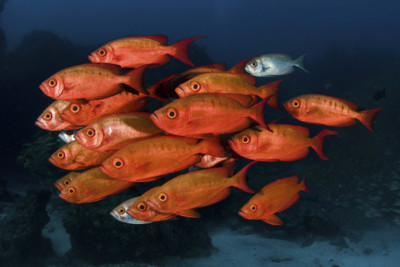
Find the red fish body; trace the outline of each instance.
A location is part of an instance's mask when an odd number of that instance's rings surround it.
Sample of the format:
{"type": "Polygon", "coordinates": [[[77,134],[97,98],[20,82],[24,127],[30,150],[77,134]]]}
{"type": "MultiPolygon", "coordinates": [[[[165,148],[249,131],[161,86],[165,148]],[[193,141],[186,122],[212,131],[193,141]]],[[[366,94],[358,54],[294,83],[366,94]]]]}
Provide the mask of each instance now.
{"type": "Polygon", "coordinates": [[[134,94],[126,91],[122,91],[121,93],[103,99],[95,100],[88,101],[87,103],[71,103],[65,108],[61,114],[61,118],[66,121],[73,124],[77,125],[86,126],[103,117],[114,114],[128,113],[137,111],[143,108],[148,102],[146,95],[142,94],[134,94]]]}
{"type": "Polygon", "coordinates": [[[244,205],[239,212],[239,215],[249,220],[261,220],[272,225],[282,225],[283,223],[280,218],[275,215],[275,213],[282,212],[297,202],[300,196],[298,191],[308,191],[303,180],[302,182],[298,183],[298,176],[290,176],[292,177],[283,178],[275,181],[265,186],[244,205]]]}
{"type": "Polygon", "coordinates": [[[121,69],[118,65],[108,64],[98,64],[89,63],[66,68],[56,73],[42,83],[39,87],[46,95],[54,99],[61,100],[68,100],[72,101],[78,99],[84,99],[89,100],[106,98],[120,92],[124,89],[122,85],[124,84],[142,93],[148,94],[143,88],[143,84],[142,80],[144,71],[148,68],[146,66],[129,72],[127,74],[121,75],[121,69]]]}
{"type": "Polygon", "coordinates": [[[357,106],[352,102],[342,99],[325,95],[311,94],[306,94],[290,99],[284,103],[284,108],[297,120],[309,123],[329,126],[342,127],[354,125],[357,119],[366,127],[373,132],[372,122],[377,112],[381,111],[381,108],[361,111],[357,111],[357,106]]]}
{"type": "Polygon", "coordinates": [[[246,185],[246,174],[250,166],[256,162],[252,162],[237,174],[231,177],[232,166],[228,166],[208,169],[192,172],[178,176],[167,182],[152,193],[145,202],[149,207],[163,213],[172,213],[183,216],[196,218],[201,216],[193,209],[196,208],[211,205],[224,199],[229,196],[231,186],[239,188],[250,193],[254,192],[246,185]]]}
{"type": "Polygon", "coordinates": [[[112,179],[104,174],[97,167],[88,170],[76,176],[71,180],[69,184],[62,189],[59,196],[66,201],[74,203],[86,203],[98,201],[110,195],[118,193],[133,186],[134,183],[112,179]]]}
{"type": "Polygon", "coordinates": [[[78,131],[75,138],[79,143],[87,148],[97,151],[107,152],[109,153],[114,152],[122,148],[129,143],[161,134],[162,130],[157,127],[150,119],[148,113],[131,113],[127,114],[118,114],[105,117],[96,121],[84,128],[78,131]]]}
{"type": "Polygon", "coordinates": [[[61,114],[71,103],[66,101],[58,100],[50,104],[37,119],[35,125],[45,130],[52,131],[71,130],[80,128],[80,126],[66,120],[62,118],[61,114]]]}
{"type": "Polygon", "coordinates": [[[246,158],[261,161],[294,161],[305,157],[309,152],[309,147],[312,147],[317,153],[321,159],[328,159],[323,153],[322,148],[323,138],[328,135],[334,135],[339,133],[328,130],[324,130],[319,134],[313,138],[309,138],[309,132],[306,127],[280,124],[269,124],[271,131],[269,131],[260,126],[255,127],[241,132],[232,137],[228,142],[232,149],[238,154],[246,158]]]}
{"type": "Polygon", "coordinates": [[[118,179],[138,182],[139,181],[149,181],[157,179],[156,177],[188,168],[201,160],[201,154],[206,154],[218,156],[225,156],[225,152],[223,148],[217,140],[201,140],[191,138],[172,136],[162,136],[142,140],[132,143],[119,150],[101,164],[100,170],[109,176],[118,179]]]}
{"type": "Polygon", "coordinates": [[[263,108],[267,99],[251,107],[245,107],[239,102],[229,97],[218,95],[200,94],[202,95],[194,95],[176,100],[157,110],[151,116],[152,120],[158,127],[171,134],[183,136],[197,136],[205,134],[215,134],[215,135],[240,131],[250,126],[250,118],[266,127],[263,115],[263,108]]]}
{"type": "Polygon", "coordinates": [[[144,36],[128,37],[115,40],[108,43],[91,53],[89,60],[95,63],[109,63],[116,64],[124,68],[137,68],[144,65],[151,64],[163,65],[170,60],[168,55],[170,55],[193,67],[193,62],[188,57],[187,53],[188,47],[192,42],[201,37],[195,37],[183,40],[166,47],[167,40],[167,36],[157,35],[153,35],[151,36],[144,36]]]}
{"type": "Polygon", "coordinates": [[[88,149],[83,146],[76,141],[71,142],[66,144],[56,151],[49,159],[52,164],[60,168],[68,170],[77,170],[100,165],[104,160],[111,155],[108,153],[100,152],[88,149]]]}

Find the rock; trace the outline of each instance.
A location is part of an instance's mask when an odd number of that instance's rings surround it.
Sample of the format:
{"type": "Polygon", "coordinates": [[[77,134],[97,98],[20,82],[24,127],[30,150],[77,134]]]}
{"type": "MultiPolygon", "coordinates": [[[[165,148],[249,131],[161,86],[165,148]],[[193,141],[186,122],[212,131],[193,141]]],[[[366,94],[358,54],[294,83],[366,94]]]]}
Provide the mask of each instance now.
{"type": "Polygon", "coordinates": [[[50,240],[41,235],[42,230],[49,220],[49,217],[46,212],[46,206],[52,194],[48,191],[42,191],[29,191],[25,197],[14,196],[12,201],[8,202],[2,202],[0,206],[0,214],[5,215],[0,217],[0,262],[5,265],[18,266],[29,266],[34,265],[39,266],[46,257],[54,255],[50,240]]]}

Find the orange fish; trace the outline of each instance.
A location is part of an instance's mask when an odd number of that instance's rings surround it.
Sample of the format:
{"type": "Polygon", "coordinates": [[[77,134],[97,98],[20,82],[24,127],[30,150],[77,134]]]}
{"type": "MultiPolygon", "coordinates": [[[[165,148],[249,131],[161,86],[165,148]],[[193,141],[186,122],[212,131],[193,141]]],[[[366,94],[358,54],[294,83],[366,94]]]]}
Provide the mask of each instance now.
{"type": "Polygon", "coordinates": [[[80,175],[80,172],[77,172],[73,171],[71,172],[59,179],[54,183],[54,185],[60,192],[73,181],[73,179],[79,175],[80,175]]]}
{"type": "Polygon", "coordinates": [[[123,68],[137,68],[144,65],[151,64],[163,65],[171,59],[167,55],[170,55],[191,66],[195,66],[188,56],[188,46],[195,40],[202,37],[196,37],[190,38],[180,41],[168,46],[166,44],[168,40],[166,36],[158,35],[152,35],[150,36],[144,36],[128,37],[114,40],[104,45],[90,54],[89,57],[89,61],[96,63],[111,63],[119,65],[123,68]]]}
{"type": "Polygon", "coordinates": [[[65,120],[61,117],[61,113],[72,103],[66,101],[58,100],[50,104],[38,118],[35,124],[39,127],[45,130],[52,131],[71,130],[80,128],[81,126],[75,124],[65,120]]]}
{"type": "Polygon", "coordinates": [[[372,122],[377,112],[381,111],[381,108],[361,111],[357,111],[358,107],[352,102],[338,98],[324,95],[314,94],[306,94],[290,99],[284,103],[284,108],[295,118],[300,121],[315,124],[319,124],[329,126],[342,127],[354,125],[358,119],[361,123],[371,131],[375,131],[373,129],[372,122]]]}
{"type": "Polygon", "coordinates": [[[309,152],[309,147],[313,148],[321,159],[327,160],[329,158],[324,155],[322,148],[324,136],[338,134],[338,132],[327,130],[321,131],[318,135],[313,138],[309,138],[309,132],[308,128],[300,126],[280,124],[269,124],[270,131],[260,126],[245,130],[232,137],[228,142],[230,146],[236,153],[245,158],[261,161],[294,161],[305,157],[309,152]]]}
{"type": "Polygon", "coordinates": [[[207,169],[188,173],[180,175],[165,183],[152,193],[145,202],[151,208],[163,213],[171,213],[187,217],[199,218],[200,214],[194,210],[195,208],[207,206],[221,201],[229,196],[230,192],[230,187],[236,187],[246,192],[252,193],[254,191],[249,188],[246,182],[246,174],[251,165],[257,162],[252,162],[235,175],[231,176],[233,164],[224,167],[207,169]]]}
{"type": "Polygon", "coordinates": [[[133,186],[135,183],[112,179],[101,172],[98,167],[87,170],[84,172],[73,178],[69,184],[62,189],[59,196],[66,201],[74,203],[86,203],[98,201],[110,195],[118,193],[133,186]]]}
{"type": "Polygon", "coordinates": [[[298,191],[308,191],[303,178],[299,185],[297,176],[290,176],[292,177],[283,178],[275,181],[265,186],[244,205],[239,212],[239,215],[248,220],[261,220],[272,225],[282,225],[283,223],[281,219],[275,215],[275,213],[284,211],[298,201],[300,196],[298,191]]]}
{"type": "Polygon", "coordinates": [[[73,170],[84,169],[93,166],[97,166],[101,164],[104,160],[111,155],[108,153],[100,152],[88,149],[83,146],[76,141],[71,142],[66,144],[56,151],[49,159],[52,164],[60,168],[68,170],[73,170]]]}
{"type": "Polygon", "coordinates": [[[201,160],[201,154],[207,154],[221,157],[226,155],[223,148],[217,140],[213,139],[198,140],[198,139],[174,136],[161,136],[142,140],[132,143],[119,150],[101,164],[100,170],[109,176],[118,179],[138,182],[151,181],[157,179],[155,177],[179,171],[187,168],[201,160]]]}
{"type": "Polygon", "coordinates": [[[263,99],[269,97],[268,104],[275,109],[278,109],[278,101],[277,94],[279,85],[282,81],[280,80],[272,82],[258,88],[251,84],[245,74],[217,73],[205,73],[207,74],[202,74],[195,77],[178,86],[175,90],[179,97],[184,97],[197,94],[220,93],[224,93],[248,95],[256,95],[263,99]]]}
{"type": "Polygon", "coordinates": [[[95,100],[88,101],[87,103],[70,103],[61,113],[61,118],[66,121],[76,125],[88,125],[93,122],[101,118],[109,115],[133,112],[137,111],[143,108],[148,102],[146,95],[142,94],[134,94],[126,91],[122,91],[121,93],[103,99],[95,100]]]}
{"type": "Polygon", "coordinates": [[[194,95],[178,99],[155,111],[150,118],[158,127],[171,134],[183,136],[200,136],[206,134],[215,134],[215,135],[240,131],[248,127],[250,118],[267,128],[264,120],[263,109],[268,98],[251,107],[246,107],[232,98],[221,95],[202,94],[200,95],[194,95]]]}
{"type": "Polygon", "coordinates": [[[52,98],[60,100],[69,100],[84,99],[89,100],[106,98],[120,92],[124,89],[123,85],[126,85],[142,93],[147,94],[147,93],[143,88],[143,84],[142,80],[144,71],[149,67],[145,66],[131,71],[121,76],[121,69],[118,65],[108,64],[98,64],[88,63],[64,69],[56,73],[42,83],[39,87],[43,92],[43,93],[52,98]]]}
{"type": "Polygon", "coordinates": [[[130,205],[126,211],[127,214],[133,218],[138,220],[145,221],[152,221],[150,222],[168,220],[173,218],[177,215],[176,214],[166,213],[162,213],[152,209],[145,203],[149,196],[158,190],[159,186],[156,186],[147,191],[139,197],[130,205]]]}
{"type": "Polygon", "coordinates": [[[87,148],[97,151],[107,152],[109,153],[114,152],[122,148],[128,144],[142,139],[152,137],[161,134],[163,131],[153,124],[149,117],[149,113],[130,113],[128,114],[120,114],[112,115],[102,118],[79,130],[75,136],[75,139],[82,145],[87,148]]]}

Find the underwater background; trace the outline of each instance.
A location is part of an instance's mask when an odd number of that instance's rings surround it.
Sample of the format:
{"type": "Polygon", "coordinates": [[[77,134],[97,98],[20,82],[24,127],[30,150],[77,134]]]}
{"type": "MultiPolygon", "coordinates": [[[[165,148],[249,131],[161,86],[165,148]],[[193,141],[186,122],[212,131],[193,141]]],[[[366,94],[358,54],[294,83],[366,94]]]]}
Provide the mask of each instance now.
{"type": "MultiPolygon", "coordinates": [[[[400,261],[400,110],[400,34],[400,1],[341,1],[257,1],[253,0],[155,1],[104,0],[90,1],[0,0],[0,86],[1,90],[0,181],[0,266],[319,266],[397,266],[400,261]],[[323,151],[331,160],[321,160],[313,150],[303,159],[290,162],[259,162],[250,169],[247,176],[249,186],[258,191],[265,185],[279,178],[295,175],[305,179],[309,192],[302,192],[299,202],[278,215],[285,223],[281,226],[273,226],[261,221],[245,220],[236,213],[250,197],[247,193],[233,188],[230,197],[214,205],[198,209],[203,217],[196,219],[181,217],[177,220],[157,222],[145,225],[122,224],[110,216],[109,212],[124,200],[141,194],[154,184],[159,185],[160,181],[144,184],[94,203],[74,204],[60,199],[53,183],[67,173],[48,163],[49,156],[63,144],[55,132],[45,131],[34,125],[36,119],[53,100],[40,92],[39,84],[51,75],[64,68],[88,62],[88,55],[103,44],[118,38],[158,34],[168,36],[169,44],[190,37],[205,36],[190,45],[189,56],[196,66],[224,62],[228,68],[244,59],[271,53],[284,53],[296,58],[306,53],[305,66],[309,73],[298,70],[285,76],[257,78],[257,86],[279,79],[283,80],[279,88],[279,104],[297,95],[312,93],[334,96],[356,103],[360,110],[382,108],[373,121],[375,132],[371,132],[358,122],[354,126],[339,128],[307,124],[312,137],[325,128],[341,132],[337,136],[325,138],[323,151]]],[[[167,76],[179,73],[191,68],[175,58],[165,65],[148,70],[145,75],[145,84],[149,86],[167,76]]],[[[302,125],[283,110],[269,111],[265,113],[267,122],[280,118],[279,122],[302,125]]],[[[245,158],[238,161],[237,171],[250,162],[245,158]]],[[[153,103],[144,110],[153,110],[159,103],[153,103]]]]}

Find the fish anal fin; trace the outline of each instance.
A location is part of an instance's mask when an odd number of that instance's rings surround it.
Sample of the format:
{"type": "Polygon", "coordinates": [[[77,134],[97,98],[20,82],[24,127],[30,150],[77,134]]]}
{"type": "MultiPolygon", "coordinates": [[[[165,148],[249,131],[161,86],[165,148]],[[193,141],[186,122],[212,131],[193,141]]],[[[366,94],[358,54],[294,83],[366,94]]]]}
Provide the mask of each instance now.
{"type": "Polygon", "coordinates": [[[201,216],[198,212],[193,209],[188,209],[190,210],[185,210],[177,212],[175,213],[178,215],[185,217],[196,218],[200,218],[201,216]]]}
{"type": "Polygon", "coordinates": [[[274,225],[282,225],[283,223],[283,222],[280,218],[275,215],[271,215],[267,217],[262,219],[262,221],[263,221],[269,224],[274,225]]]}

